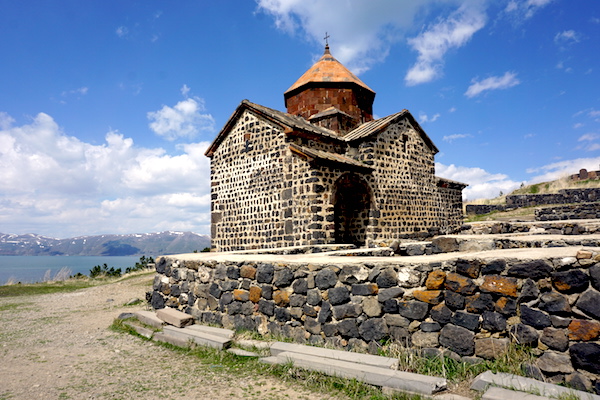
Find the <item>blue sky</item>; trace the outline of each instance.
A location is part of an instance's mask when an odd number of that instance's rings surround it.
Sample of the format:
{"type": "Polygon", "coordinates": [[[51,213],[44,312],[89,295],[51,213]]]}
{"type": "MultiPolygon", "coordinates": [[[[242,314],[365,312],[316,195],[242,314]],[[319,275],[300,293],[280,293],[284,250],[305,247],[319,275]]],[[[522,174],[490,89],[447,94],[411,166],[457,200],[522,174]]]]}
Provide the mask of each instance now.
{"type": "Polygon", "coordinates": [[[440,149],[435,169],[438,175],[470,184],[464,193],[468,199],[492,197],[521,185],[554,179],[583,168],[600,170],[600,3],[596,0],[401,0],[228,0],[132,1],[0,0],[0,208],[0,233],[36,233],[60,238],[80,235],[180,230],[209,233],[209,164],[203,153],[242,99],[284,111],[283,92],[322,55],[326,31],[333,55],[377,92],[373,111],[379,118],[408,108],[440,149]]]}

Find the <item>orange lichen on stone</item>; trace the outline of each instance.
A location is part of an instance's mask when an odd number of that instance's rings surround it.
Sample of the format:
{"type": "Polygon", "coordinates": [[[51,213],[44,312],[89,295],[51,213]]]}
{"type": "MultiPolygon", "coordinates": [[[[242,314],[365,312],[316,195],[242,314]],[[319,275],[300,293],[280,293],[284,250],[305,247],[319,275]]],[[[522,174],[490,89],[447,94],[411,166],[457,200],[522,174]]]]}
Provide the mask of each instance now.
{"type": "Polygon", "coordinates": [[[253,302],[254,303],[258,303],[261,297],[262,293],[262,289],[259,287],[255,286],[251,286],[249,290],[249,300],[253,302]]]}
{"type": "Polygon", "coordinates": [[[432,290],[438,290],[443,288],[446,277],[446,273],[441,270],[435,270],[430,272],[425,283],[427,289],[432,290]]]}
{"type": "Polygon", "coordinates": [[[278,290],[273,293],[273,299],[278,306],[285,306],[289,305],[289,298],[290,294],[288,291],[282,290],[278,290]]]}
{"type": "Polygon", "coordinates": [[[487,292],[500,294],[506,296],[517,297],[517,279],[513,278],[496,275],[485,275],[483,284],[480,287],[481,290],[487,292]]]}
{"type": "Polygon", "coordinates": [[[437,305],[444,299],[444,295],[442,290],[415,290],[413,293],[414,298],[429,304],[437,305]]]}
{"type": "Polygon", "coordinates": [[[234,300],[239,301],[248,301],[249,299],[249,293],[247,290],[239,289],[235,289],[233,292],[233,294],[234,300]]]}
{"type": "Polygon", "coordinates": [[[588,341],[595,340],[600,334],[600,322],[595,321],[575,319],[571,321],[568,327],[569,331],[568,336],[570,340],[584,341],[588,341]]]}

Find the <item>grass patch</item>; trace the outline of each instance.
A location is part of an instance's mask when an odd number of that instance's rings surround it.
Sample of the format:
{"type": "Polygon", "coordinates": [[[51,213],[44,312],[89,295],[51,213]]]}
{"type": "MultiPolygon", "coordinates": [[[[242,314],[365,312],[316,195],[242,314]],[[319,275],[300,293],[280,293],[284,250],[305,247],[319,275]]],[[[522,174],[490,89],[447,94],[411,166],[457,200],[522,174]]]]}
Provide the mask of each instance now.
{"type": "MultiPolygon", "coordinates": [[[[427,397],[411,394],[402,394],[386,395],[377,387],[360,382],[354,379],[347,379],[329,376],[321,373],[294,367],[291,363],[283,365],[271,365],[260,362],[255,357],[242,357],[228,352],[206,347],[198,346],[191,348],[184,348],[161,342],[153,342],[156,346],[161,346],[184,355],[197,358],[204,366],[213,372],[217,371],[224,374],[240,377],[251,377],[256,380],[259,375],[275,377],[286,383],[301,387],[310,392],[322,393],[324,398],[340,395],[346,396],[351,399],[390,400],[422,400],[427,397]]],[[[110,327],[113,331],[131,334],[148,341],[148,339],[139,335],[130,327],[124,324],[122,320],[115,320],[110,327]]],[[[244,337],[253,337],[249,332],[245,332],[244,337]]],[[[269,393],[264,393],[267,398],[269,393]]]]}
{"type": "Polygon", "coordinates": [[[5,311],[10,311],[17,310],[22,308],[26,308],[32,304],[32,303],[23,302],[21,303],[8,303],[1,305],[0,306],[0,312],[5,311]]]}
{"type": "Polygon", "coordinates": [[[97,285],[97,283],[89,281],[85,281],[76,279],[59,282],[45,282],[30,284],[17,284],[0,286],[0,298],[5,297],[11,297],[26,296],[64,292],[70,292],[97,285]]]}

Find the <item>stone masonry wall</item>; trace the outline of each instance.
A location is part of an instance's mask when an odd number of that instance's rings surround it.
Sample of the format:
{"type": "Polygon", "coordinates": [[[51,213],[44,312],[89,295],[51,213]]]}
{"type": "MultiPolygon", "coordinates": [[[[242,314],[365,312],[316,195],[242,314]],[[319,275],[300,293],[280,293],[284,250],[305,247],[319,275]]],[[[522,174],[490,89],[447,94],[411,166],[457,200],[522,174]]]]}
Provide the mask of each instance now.
{"type": "Polygon", "coordinates": [[[581,249],[575,257],[528,260],[459,258],[443,262],[434,262],[411,265],[394,258],[376,263],[349,261],[341,265],[282,262],[277,263],[197,260],[185,260],[174,257],[162,257],[157,260],[151,303],[154,308],[174,307],[192,315],[202,323],[289,337],[298,342],[375,350],[381,342],[387,340],[422,349],[425,354],[441,354],[442,349],[450,349],[449,355],[467,361],[492,358],[500,354],[511,341],[536,348],[540,356],[536,364],[552,382],[587,380],[600,386],[600,254],[581,249]]]}
{"type": "Polygon", "coordinates": [[[600,203],[585,203],[583,204],[569,205],[554,207],[537,208],[535,211],[535,217],[536,221],[550,221],[561,220],[584,219],[595,219],[600,218],[600,203]]]}
{"type": "Polygon", "coordinates": [[[285,227],[281,204],[284,200],[281,197],[285,185],[283,173],[283,164],[280,160],[289,152],[285,146],[283,130],[275,127],[250,112],[246,112],[211,158],[211,185],[212,207],[211,214],[213,247],[221,251],[226,251],[253,248],[282,246],[285,227]]]}

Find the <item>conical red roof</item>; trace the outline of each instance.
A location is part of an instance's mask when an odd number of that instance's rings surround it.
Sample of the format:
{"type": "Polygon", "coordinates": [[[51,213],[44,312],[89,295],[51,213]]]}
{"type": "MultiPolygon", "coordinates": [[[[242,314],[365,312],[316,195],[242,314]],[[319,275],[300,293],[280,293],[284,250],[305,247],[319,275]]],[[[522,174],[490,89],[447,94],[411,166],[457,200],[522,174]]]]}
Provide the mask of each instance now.
{"type": "Polygon", "coordinates": [[[283,94],[287,96],[291,92],[305,85],[312,83],[332,82],[341,83],[353,83],[373,93],[376,93],[332,56],[327,45],[323,56],[308,70],[283,94]]]}

